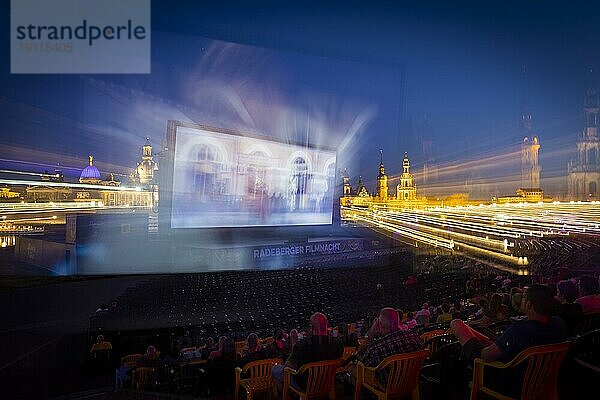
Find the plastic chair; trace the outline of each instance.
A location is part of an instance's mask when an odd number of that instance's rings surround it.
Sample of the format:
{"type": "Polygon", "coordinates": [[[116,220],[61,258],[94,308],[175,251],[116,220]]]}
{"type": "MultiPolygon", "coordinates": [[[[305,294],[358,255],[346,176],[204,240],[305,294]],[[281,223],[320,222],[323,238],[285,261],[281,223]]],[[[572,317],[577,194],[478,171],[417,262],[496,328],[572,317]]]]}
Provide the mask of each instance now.
{"type": "Polygon", "coordinates": [[[274,341],[274,339],[271,335],[270,337],[266,337],[259,340],[259,343],[263,346],[269,345],[273,343],[274,341]]]}
{"type": "Polygon", "coordinates": [[[562,364],[558,382],[559,398],[572,398],[576,399],[593,398],[597,396],[600,391],[600,329],[588,332],[588,333],[576,338],[566,357],[562,364]]]}
{"type": "Polygon", "coordinates": [[[431,398],[462,399],[466,398],[470,389],[463,383],[468,382],[472,374],[472,372],[460,358],[462,347],[455,337],[453,340],[453,335],[442,335],[431,339],[430,354],[429,359],[425,361],[421,369],[421,383],[426,385],[431,390],[431,398]]]}
{"type": "Polygon", "coordinates": [[[419,391],[419,380],[421,368],[425,358],[429,355],[429,351],[424,349],[414,352],[397,354],[387,357],[375,367],[367,367],[361,362],[357,362],[357,374],[354,400],[361,400],[361,388],[367,389],[377,396],[378,400],[386,400],[389,398],[410,395],[413,400],[420,398],[419,391]],[[379,383],[376,378],[376,373],[385,368],[390,368],[387,382],[384,386],[379,383]]]}
{"type": "Polygon", "coordinates": [[[121,359],[121,366],[123,366],[128,367],[137,365],[138,360],[142,357],[142,354],[132,354],[124,356],[121,359]]]}
{"type": "Polygon", "coordinates": [[[595,314],[587,314],[583,315],[582,319],[575,329],[574,334],[578,335],[582,335],[586,333],[600,328],[600,313],[595,314]]]}
{"type": "Polygon", "coordinates": [[[246,391],[247,400],[252,400],[254,395],[258,393],[266,393],[270,392],[273,394],[273,398],[276,398],[276,387],[271,376],[271,371],[273,366],[282,362],[282,360],[277,358],[259,360],[248,363],[242,368],[237,367],[235,370],[236,377],[235,390],[235,399],[238,400],[241,387],[246,391]],[[241,376],[248,373],[249,377],[244,379],[241,376]]]}
{"type": "Polygon", "coordinates": [[[330,400],[335,399],[334,380],[338,367],[343,359],[336,359],[304,364],[298,371],[288,367],[284,368],[283,400],[291,398],[289,392],[291,391],[297,394],[300,400],[307,400],[313,397],[329,396],[330,400]],[[291,383],[292,375],[296,376],[301,374],[306,374],[306,386],[304,391],[291,383]]]}
{"type": "Polygon", "coordinates": [[[505,400],[509,400],[511,398],[492,389],[492,388],[484,386],[484,376],[485,368],[488,367],[502,370],[516,367],[522,363],[527,362],[520,395],[520,400],[549,399],[547,400],[558,399],[556,384],[558,379],[558,374],[561,364],[572,344],[568,342],[530,347],[520,352],[510,363],[492,362],[486,362],[479,358],[475,359],[474,363],[472,387],[470,396],[471,400],[477,399],[483,393],[490,397],[505,400]]]}
{"type": "Polygon", "coordinates": [[[123,381],[129,381],[130,377],[127,372],[133,368],[137,365],[137,361],[142,357],[142,354],[132,354],[121,357],[121,364],[119,368],[115,372],[115,388],[118,389],[123,387],[123,381]]]}
{"type": "Polygon", "coordinates": [[[94,350],[91,354],[91,357],[97,367],[104,368],[108,367],[110,365],[111,351],[110,349],[102,349],[98,350],[94,350]]]}
{"type": "Polygon", "coordinates": [[[446,330],[439,329],[435,329],[435,330],[426,331],[420,335],[421,339],[425,342],[434,337],[446,334],[446,330]]]}
{"type": "MultiPolygon", "coordinates": [[[[344,349],[342,356],[342,361],[346,361],[349,357],[353,355],[357,352],[357,348],[352,346],[345,346],[344,349]]],[[[348,370],[348,365],[338,367],[337,373],[339,373],[344,372],[348,370]]]]}
{"type": "Polygon", "coordinates": [[[150,386],[151,382],[151,378],[157,368],[145,367],[138,367],[133,371],[132,380],[132,388],[135,390],[141,390],[146,389],[150,386]]]}
{"type": "Polygon", "coordinates": [[[246,346],[246,341],[236,341],[235,344],[235,350],[238,354],[242,352],[242,351],[246,346]]]}

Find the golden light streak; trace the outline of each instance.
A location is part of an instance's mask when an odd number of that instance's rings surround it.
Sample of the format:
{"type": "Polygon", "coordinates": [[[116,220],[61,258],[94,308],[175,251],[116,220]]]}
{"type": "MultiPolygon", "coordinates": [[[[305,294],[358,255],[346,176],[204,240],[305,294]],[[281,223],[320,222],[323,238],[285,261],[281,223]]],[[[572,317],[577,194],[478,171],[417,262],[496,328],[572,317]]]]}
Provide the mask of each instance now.
{"type": "Polygon", "coordinates": [[[342,220],[362,224],[373,228],[382,229],[406,239],[411,243],[443,248],[453,251],[482,255],[515,265],[522,266],[528,265],[532,261],[528,241],[546,237],[563,237],[573,234],[600,237],[600,202],[556,202],[549,203],[483,204],[478,206],[432,207],[421,209],[398,208],[393,209],[383,205],[374,205],[369,209],[354,206],[342,208],[342,220]]]}

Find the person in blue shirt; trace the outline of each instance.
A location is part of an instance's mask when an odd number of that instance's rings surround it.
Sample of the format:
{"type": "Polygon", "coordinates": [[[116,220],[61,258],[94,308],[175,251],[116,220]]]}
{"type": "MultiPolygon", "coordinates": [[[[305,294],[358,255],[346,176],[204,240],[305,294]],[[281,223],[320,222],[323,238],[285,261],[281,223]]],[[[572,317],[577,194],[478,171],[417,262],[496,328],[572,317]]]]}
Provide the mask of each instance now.
{"type": "Polygon", "coordinates": [[[456,319],[451,322],[450,329],[457,337],[462,347],[462,357],[471,362],[476,358],[481,358],[485,361],[495,361],[508,362],[524,349],[534,346],[561,342],[566,339],[566,330],[564,322],[559,317],[551,316],[554,304],[553,292],[549,287],[542,285],[532,285],[524,289],[521,305],[521,311],[527,318],[514,323],[506,329],[504,333],[494,341],[469,326],[461,320],[456,319]]]}

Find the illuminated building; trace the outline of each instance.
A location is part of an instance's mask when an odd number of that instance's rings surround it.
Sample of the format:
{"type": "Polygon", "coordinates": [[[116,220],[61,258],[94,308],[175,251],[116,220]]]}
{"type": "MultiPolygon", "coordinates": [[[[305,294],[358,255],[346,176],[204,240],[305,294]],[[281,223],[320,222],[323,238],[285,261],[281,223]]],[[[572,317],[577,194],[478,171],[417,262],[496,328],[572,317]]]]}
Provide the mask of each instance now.
{"type": "Polygon", "coordinates": [[[100,184],[102,180],[101,181],[101,176],[99,171],[96,166],[93,165],[93,157],[91,154],[89,157],[89,165],[85,167],[82,171],[80,175],[79,182],[87,184],[100,184]]]}
{"type": "MultiPolygon", "coordinates": [[[[541,168],[539,164],[539,153],[540,145],[539,138],[534,135],[531,140],[526,135],[521,146],[521,181],[522,187],[516,190],[516,194],[511,196],[493,197],[493,201],[503,204],[508,203],[514,203],[552,201],[552,198],[544,198],[544,193],[540,186],[540,182],[541,168]]],[[[528,113],[523,113],[523,122],[526,132],[531,133],[531,115],[528,113]]]]}
{"type": "Polygon", "coordinates": [[[385,172],[382,156],[380,161],[376,192],[371,196],[368,192],[360,176],[356,191],[352,191],[347,174],[343,177],[344,183],[344,194],[340,199],[340,204],[347,207],[349,206],[370,207],[374,205],[378,206],[416,208],[425,206],[428,200],[424,197],[420,198],[417,197],[417,191],[412,174],[410,172],[410,162],[407,154],[405,151],[403,162],[403,171],[400,176],[398,185],[396,187],[396,194],[389,195],[388,190],[388,178],[385,172]]]}
{"type": "Polygon", "coordinates": [[[493,199],[497,202],[502,204],[507,203],[513,203],[534,202],[536,203],[542,201],[552,201],[552,198],[544,198],[544,193],[542,189],[538,188],[520,188],[516,190],[516,196],[503,196],[493,199]]]}
{"type": "Polygon", "coordinates": [[[5,201],[15,201],[19,199],[20,197],[20,193],[11,191],[11,189],[9,188],[0,188],[0,200],[4,202],[5,201]]]}
{"type": "MultiPolygon", "coordinates": [[[[24,186],[24,198],[26,202],[40,203],[51,202],[75,202],[79,203],[94,202],[109,207],[136,206],[141,207],[152,207],[157,201],[158,192],[154,186],[151,190],[144,190],[140,187],[122,187],[120,181],[116,180],[112,172],[104,180],[100,171],[94,164],[94,157],[90,154],[88,164],[81,172],[77,184],[63,182],[63,173],[56,169],[54,175],[42,174],[42,182],[26,181],[15,183],[16,186],[24,186]]],[[[140,184],[148,184],[153,181],[154,173],[158,168],[152,157],[152,148],[147,141],[142,150],[142,161],[138,163],[133,174],[137,177],[140,184]]],[[[1,191],[0,198],[4,197],[1,191]]],[[[9,193],[14,193],[7,189],[9,193]]]]}
{"type": "Polygon", "coordinates": [[[598,185],[600,181],[600,144],[598,136],[598,120],[600,109],[600,100],[599,96],[594,88],[589,88],[586,94],[584,102],[584,129],[577,143],[578,159],[576,164],[571,163],[569,166],[569,175],[568,179],[569,195],[570,199],[575,200],[598,199],[598,185]]]}
{"type": "Polygon", "coordinates": [[[521,148],[522,160],[522,188],[541,188],[540,179],[541,169],[538,162],[539,158],[538,156],[540,147],[538,136],[534,136],[531,140],[527,137],[524,138],[521,148]]]}
{"type": "Polygon", "coordinates": [[[158,164],[153,160],[152,147],[149,141],[148,137],[145,144],[142,148],[142,154],[141,161],[137,163],[136,167],[130,177],[131,182],[138,184],[145,185],[153,184],[155,180],[154,179],[155,174],[158,170],[158,164]]]}
{"type": "Polygon", "coordinates": [[[412,201],[416,200],[416,187],[414,186],[412,173],[411,175],[410,170],[410,163],[407,152],[405,152],[403,162],[403,172],[400,178],[400,182],[397,186],[397,200],[406,201],[412,201]]]}
{"type": "Polygon", "coordinates": [[[387,201],[388,197],[388,182],[387,184],[388,179],[386,173],[385,175],[385,170],[383,162],[382,150],[380,150],[381,158],[379,168],[379,173],[377,179],[377,190],[376,194],[377,198],[381,201],[387,201]]]}
{"type": "Polygon", "coordinates": [[[352,193],[352,188],[350,183],[350,179],[348,175],[347,176],[347,171],[345,170],[343,178],[343,192],[344,196],[350,196],[352,193]]]}
{"type": "Polygon", "coordinates": [[[363,197],[361,198],[369,197],[369,193],[364,184],[362,180],[362,176],[359,176],[359,179],[357,187],[356,194],[359,197],[363,197]]]}

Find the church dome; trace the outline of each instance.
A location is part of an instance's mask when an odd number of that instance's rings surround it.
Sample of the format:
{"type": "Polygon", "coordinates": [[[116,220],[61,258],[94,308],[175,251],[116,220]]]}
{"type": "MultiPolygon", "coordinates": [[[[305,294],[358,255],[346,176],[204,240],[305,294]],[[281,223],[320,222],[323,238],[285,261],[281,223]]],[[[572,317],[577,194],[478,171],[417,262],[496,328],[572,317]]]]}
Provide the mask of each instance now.
{"type": "Polygon", "coordinates": [[[93,156],[89,156],[89,165],[83,169],[80,175],[80,180],[84,180],[95,179],[100,180],[101,176],[99,170],[94,166],[93,165],[93,156]]]}

